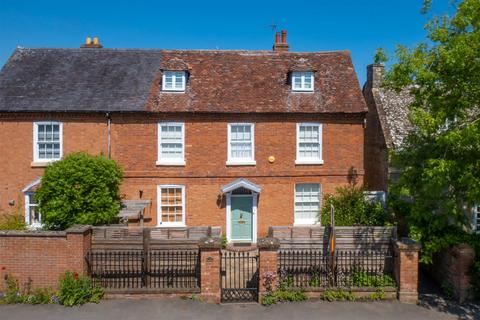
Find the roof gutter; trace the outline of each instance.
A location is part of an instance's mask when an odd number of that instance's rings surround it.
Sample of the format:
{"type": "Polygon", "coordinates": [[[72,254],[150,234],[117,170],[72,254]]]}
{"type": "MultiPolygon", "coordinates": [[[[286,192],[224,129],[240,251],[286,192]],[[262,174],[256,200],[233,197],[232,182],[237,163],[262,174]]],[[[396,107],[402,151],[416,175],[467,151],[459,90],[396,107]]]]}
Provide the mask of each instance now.
{"type": "Polygon", "coordinates": [[[106,112],[107,124],[107,147],[108,159],[112,158],[111,157],[111,117],[109,112],[106,112]]]}

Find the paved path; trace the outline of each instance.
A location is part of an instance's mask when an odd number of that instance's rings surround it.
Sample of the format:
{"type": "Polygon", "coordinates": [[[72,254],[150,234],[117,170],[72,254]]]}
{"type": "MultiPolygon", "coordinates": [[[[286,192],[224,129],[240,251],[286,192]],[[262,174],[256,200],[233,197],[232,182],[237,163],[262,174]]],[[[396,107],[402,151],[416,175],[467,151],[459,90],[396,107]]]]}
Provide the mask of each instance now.
{"type": "Polygon", "coordinates": [[[402,304],[396,301],[386,302],[334,302],[312,301],[297,303],[288,303],[267,307],[255,304],[243,305],[214,305],[195,301],[173,298],[169,299],[149,300],[106,300],[98,304],[88,304],[81,307],[68,308],[57,305],[6,305],[0,306],[0,320],[8,320],[45,320],[60,320],[67,319],[90,320],[94,319],[113,320],[193,319],[197,320],[208,319],[230,320],[239,319],[291,320],[302,319],[336,319],[340,320],[359,319],[375,320],[380,319],[406,319],[410,320],[419,319],[431,320],[452,319],[458,319],[458,317],[450,313],[442,312],[415,305],[402,304]]]}

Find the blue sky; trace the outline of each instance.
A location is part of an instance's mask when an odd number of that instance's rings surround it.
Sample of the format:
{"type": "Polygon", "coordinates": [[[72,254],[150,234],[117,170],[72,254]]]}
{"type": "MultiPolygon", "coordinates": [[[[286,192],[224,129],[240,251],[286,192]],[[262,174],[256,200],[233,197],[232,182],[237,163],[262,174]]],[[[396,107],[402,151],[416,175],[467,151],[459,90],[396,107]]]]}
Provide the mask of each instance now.
{"type": "MultiPolygon", "coordinates": [[[[2,66],[16,47],[60,47],[75,48],[85,41],[85,36],[98,36],[105,47],[128,48],[209,49],[271,49],[274,38],[270,24],[275,23],[279,29],[288,29],[288,42],[292,51],[350,50],[361,85],[365,79],[365,68],[371,61],[376,47],[382,47],[392,53],[398,43],[413,46],[425,38],[424,26],[428,17],[419,13],[423,0],[370,0],[264,1],[258,0],[228,1],[187,1],[164,0],[148,1],[135,0],[127,1],[92,1],[0,0],[0,66],[2,66]]],[[[433,0],[435,13],[445,13],[449,7],[449,0],[433,0]]]]}

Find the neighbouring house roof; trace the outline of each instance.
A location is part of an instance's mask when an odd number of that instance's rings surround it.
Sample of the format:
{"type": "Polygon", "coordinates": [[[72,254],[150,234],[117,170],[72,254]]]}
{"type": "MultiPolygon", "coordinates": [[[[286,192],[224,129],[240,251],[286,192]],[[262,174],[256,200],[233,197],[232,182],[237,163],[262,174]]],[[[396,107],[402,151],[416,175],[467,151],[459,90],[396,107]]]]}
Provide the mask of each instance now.
{"type": "Polygon", "coordinates": [[[117,111],[138,111],[143,109],[150,92],[150,88],[161,59],[161,52],[150,50],[84,49],[34,49],[20,48],[14,51],[0,73],[0,111],[23,112],[21,111],[83,112],[96,111],[100,112],[117,111]]]}
{"type": "Polygon", "coordinates": [[[36,49],[18,48],[12,55],[0,73],[0,112],[172,112],[257,113],[363,113],[367,110],[348,51],[320,52],[226,51],[216,50],[151,50],[129,49],[36,49]],[[160,91],[162,70],[187,70],[187,84],[185,93],[168,93],[160,91]],[[315,93],[292,93],[289,77],[291,71],[315,70],[315,93]]]}
{"type": "Polygon", "coordinates": [[[230,192],[239,188],[244,188],[257,193],[260,193],[262,189],[261,188],[260,186],[246,179],[242,178],[241,178],[221,187],[221,191],[222,193],[226,193],[230,192]]]}
{"type": "Polygon", "coordinates": [[[384,68],[382,64],[373,64],[368,66],[367,80],[364,87],[364,93],[371,94],[373,101],[366,96],[366,100],[374,103],[369,108],[374,108],[377,113],[386,144],[388,149],[400,149],[404,139],[413,128],[409,118],[409,106],[413,101],[413,97],[410,93],[410,89],[406,88],[399,92],[383,87],[382,84],[384,68]]]}

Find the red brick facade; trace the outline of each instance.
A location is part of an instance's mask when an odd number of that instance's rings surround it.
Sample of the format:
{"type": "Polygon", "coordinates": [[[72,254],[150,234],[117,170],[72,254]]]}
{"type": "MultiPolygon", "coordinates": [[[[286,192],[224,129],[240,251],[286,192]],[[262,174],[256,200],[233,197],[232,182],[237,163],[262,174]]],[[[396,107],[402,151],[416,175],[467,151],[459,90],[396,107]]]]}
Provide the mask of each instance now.
{"type": "MultiPolygon", "coordinates": [[[[334,192],[336,187],[347,183],[350,169],[355,169],[361,184],[363,180],[363,115],[289,115],[285,114],[267,115],[256,114],[248,115],[204,114],[200,115],[178,114],[163,115],[121,114],[112,114],[111,137],[111,156],[124,168],[125,176],[122,191],[126,199],[139,199],[141,189],[143,199],[151,199],[151,205],[146,212],[146,225],[157,225],[157,184],[185,184],[186,202],[186,226],[218,225],[225,227],[226,212],[225,201],[220,192],[222,186],[240,177],[245,178],[263,187],[258,202],[258,237],[266,235],[268,227],[274,225],[292,225],[294,217],[294,187],[296,183],[320,183],[322,194],[334,192]],[[185,166],[157,166],[157,123],[164,120],[185,122],[185,166]],[[227,123],[245,121],[255,123],[255,166],[227,166],[227,123]],[[296,165],[296,126],[297,122],[319,122],[323,124],[323,165],[296,165]],[[273,163],[268,162],[270,156],[276,157],[273,163]]],[[[0,212],[24,212],[22,189],[37,177],[41,176],[44,169],[33,164],[33,121],[54,120],[63,122],[63,155],[76,151],[85,151],[91,154],[108,154],[108,140],[107,121],[104,114],[90,115],[54,114],[2,114],[0,120],[0,148],[3,160],[0,165],[0,212]],[[8,205],[11,200],[16,201],[14,206],[8,205]]]]}

